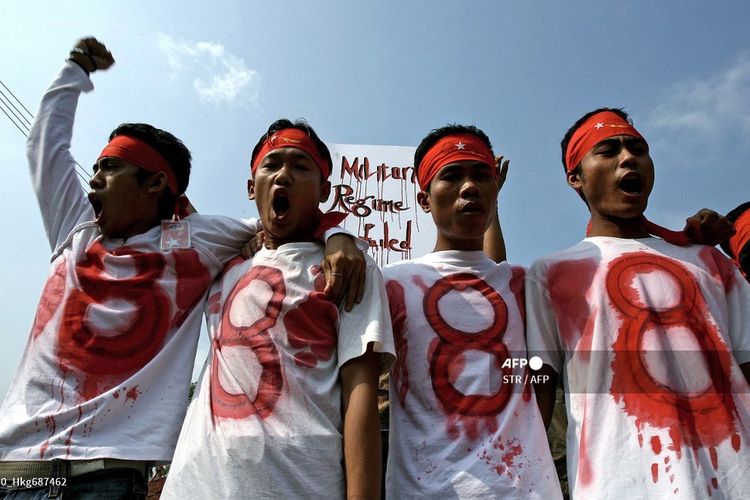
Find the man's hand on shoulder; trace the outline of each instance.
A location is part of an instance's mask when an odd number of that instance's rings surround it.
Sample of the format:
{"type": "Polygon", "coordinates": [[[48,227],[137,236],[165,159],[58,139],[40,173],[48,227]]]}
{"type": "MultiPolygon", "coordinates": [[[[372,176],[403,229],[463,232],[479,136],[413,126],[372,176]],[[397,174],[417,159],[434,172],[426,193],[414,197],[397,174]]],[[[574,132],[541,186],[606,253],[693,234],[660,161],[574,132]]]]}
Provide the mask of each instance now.
{"type": "Polygon", "coordinates": [[[69,59],[78,65],[89,74],[98,70],[105,70],[112,66],[115,62],[111,53],[102,42],[93,37],[79,39],[70,53],[69,59]]]}
{"type": "Polygon", "coordinates": [[[712,210],[704,208],[686,220],[686,225],[684,230],[691,242],[698,244],[710,245],[713,246],[725,240],[734,234],[734,230],[731,223],[724,217],[712,210]]]}
{"type": "Polygon", "coordinates": [[[341,305],[345,299],[345,311],[351,311],[355,304],[360,303],[363,297],[367,264],[363,253],[358,249],[354,240],[350,235],[342,234],[336,234],[326,242],[324,259],[322,265],[326,280],[326,287],[324,292],[333,303],[341,305]]]}

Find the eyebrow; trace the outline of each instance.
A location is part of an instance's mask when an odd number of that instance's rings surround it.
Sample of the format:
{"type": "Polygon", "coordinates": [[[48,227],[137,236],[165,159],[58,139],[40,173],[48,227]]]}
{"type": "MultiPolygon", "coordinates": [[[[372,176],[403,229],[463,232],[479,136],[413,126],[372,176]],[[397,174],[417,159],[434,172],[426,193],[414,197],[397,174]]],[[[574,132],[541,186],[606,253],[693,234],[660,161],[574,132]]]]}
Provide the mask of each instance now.
{"type": "Polygon", "coordinates": [[[630,143],[628,144],[636,143],[643,144],[647,145],[647,142],[642,138],[631,136],[629,136],[624,139],[625,144],[626,143],[630,143]]]}

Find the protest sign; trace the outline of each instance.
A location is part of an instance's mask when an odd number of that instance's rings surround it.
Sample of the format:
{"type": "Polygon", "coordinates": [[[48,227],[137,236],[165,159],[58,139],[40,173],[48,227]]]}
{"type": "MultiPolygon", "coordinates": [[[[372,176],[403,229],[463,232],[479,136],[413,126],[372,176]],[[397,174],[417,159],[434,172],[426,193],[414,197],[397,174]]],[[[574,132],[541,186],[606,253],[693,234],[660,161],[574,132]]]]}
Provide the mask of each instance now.
{"type": "Polygon", "coordinates": [[[416,202],[416,194],[419,190],[413,165],[414,147],[366,145],[329,144],[333,162],[331,195],[325,205],[324,211],[335,210],[350,213],[341,225],[368,242],[370,255],[381,265],[426,254],[431,251],[434,244],[436,231],[430,215],[423,212],[416,202]]]}

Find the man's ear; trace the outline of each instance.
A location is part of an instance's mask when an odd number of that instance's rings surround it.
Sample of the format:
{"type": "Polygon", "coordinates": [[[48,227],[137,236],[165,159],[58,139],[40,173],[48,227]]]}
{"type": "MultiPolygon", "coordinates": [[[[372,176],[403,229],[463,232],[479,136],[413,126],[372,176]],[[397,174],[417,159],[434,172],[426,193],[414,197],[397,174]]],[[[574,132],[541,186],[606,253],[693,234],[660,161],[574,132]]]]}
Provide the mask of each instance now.
{"type": "Polygon", "coordinates": [[[255,196],[254,183],[252,179],[248,179],[247,182],[248,199],[250,200],[254,200],[255,196]]]}
{"type": "Polygon", "coordinates": [[[581,188],[581,184],[580,173],[579,169],[572,171],[567,173],[567,182],[570,187],[579,192],[580,192],[581,188]]]}
{"type": "Polygon", "coordinates": [[[163,172],[158,172],[149,176],[145,181],[144,185],[147,193],[160,195],[167,187],[167,175],[163,172]]]}
{"type": "Polygon", "coordinates": [[[323,180],[321,186],[321,193],[320,197],[319,202],[322,203],[326,201],[330,195],[331,187],[331,183],[327,180],[323,180]]]}
{"type": "Polygon", "coordinates": [[[568,173],[566,179],[569,186],[574,189],[582,200],[586,203],[587,207],[589,206],[587,201],[583,193],[582,188],[582,176],[580,168],[568,173]]]}
{"type": "Polygon", "coordinates": [[[426,213],[430,213],[431,211],[429,196],[430,196],[428,192],[424,191],[419,191],[417,194],[417,202],[422,209],[426,213]]]}

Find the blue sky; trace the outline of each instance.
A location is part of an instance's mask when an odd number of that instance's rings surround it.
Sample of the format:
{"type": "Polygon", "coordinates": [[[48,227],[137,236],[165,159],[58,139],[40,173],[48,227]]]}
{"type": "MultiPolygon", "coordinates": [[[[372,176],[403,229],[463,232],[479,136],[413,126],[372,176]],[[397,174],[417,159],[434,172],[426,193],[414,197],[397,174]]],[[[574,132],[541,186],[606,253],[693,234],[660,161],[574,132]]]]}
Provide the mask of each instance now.
{"type": "MultiPolygon", "coordinates": [[[[584,206],[564,182],[558,141],[581,114],[602,105],[625,107],[650,144],[658,178],[647,213],[653,221],[680,228],[685,218],[704,206],[725,212],[750,198],[750,36],[747,29],[750,5],[744,2],[475,1],[341,2],[326,1],[144,2],[46,2],[30,0],[5,4],[0,25],[4,45],[0,78],[34,112],[41,95],[78,37],[93,34],[106,43],[118,61],[110,71],[94,75],[95,91],[81,98],[72,151],[80,163],[89,168],[115,125],[129,121],[145,121],[175,133],[194,153],[194,169],[188,194],[201,212],[241,216],[256,215],[246,196],[245,185],[251,148],[270,122],[279,117],[306,118],[327,142],[415,146],[430,129],[452,122],[475,124],[489,133],[496,151],[512,159],[510,175],[501,196],[500,210],[510,261],[527,265],[540,255],[571,245],[582,237],[588,216],[584,206]]],[[[0,394],[4,394],[20,359],[47,271],[50,252],[27,173],[24,137],[0,114],[1,169],[0,206],[5,244],[0,247],[0,279],[6,291],[0,309],[3,325],[0,334],[0,394]]],[[[198,357],[206,356],[203,342],[198,357]]]]}

